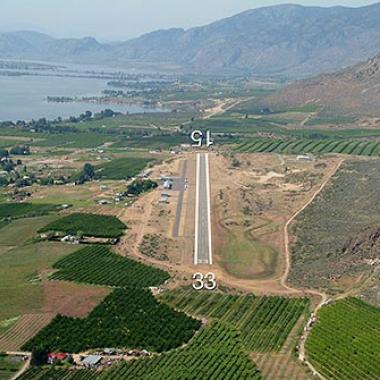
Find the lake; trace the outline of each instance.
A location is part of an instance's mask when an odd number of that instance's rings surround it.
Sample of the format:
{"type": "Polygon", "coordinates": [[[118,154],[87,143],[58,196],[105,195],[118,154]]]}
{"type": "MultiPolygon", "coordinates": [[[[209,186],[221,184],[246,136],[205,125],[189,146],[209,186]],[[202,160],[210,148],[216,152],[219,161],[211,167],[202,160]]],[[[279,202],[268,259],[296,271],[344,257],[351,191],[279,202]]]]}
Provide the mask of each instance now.
{"type": "Polygon", "coordinates": [[[34,76],[4,76],[0,75],[0,121],[32,120],[44,117],[48,119],[54,119],[60,116],[64,118],[71,116],[77,116],[87,110],[94,112],[98,112],[106,108],[110,108],[116,111],[126,113],[126,112],[135,113],[142,112],[163,111],[154,109],[137,106],[127,105],[110,105],[87,103],[49,103],[45,100],[47,96],[66,96],[70,97],[79,96],[92,96],[101,95],[101,92],[107,88],[107,79],[81,78],[34,76]]]}

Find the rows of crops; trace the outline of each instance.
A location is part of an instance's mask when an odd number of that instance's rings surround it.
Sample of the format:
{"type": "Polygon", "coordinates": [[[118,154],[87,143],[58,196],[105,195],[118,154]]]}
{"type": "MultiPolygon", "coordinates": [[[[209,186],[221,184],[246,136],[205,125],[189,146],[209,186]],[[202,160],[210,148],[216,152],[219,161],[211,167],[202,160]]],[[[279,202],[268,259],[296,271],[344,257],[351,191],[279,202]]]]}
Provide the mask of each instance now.
{"type": "Polygon", "coordinates": [[[49,204],[43,204],[21,203],[2,203],[0,206],[0,220],[7,218],[13,219],[38,216],[45,215],[51,212],[58,211],[60,208],[60,206],[49,204]]]}
{"type": "Polygon", "coordinates": [[[256,139],[240,144],[236,149],[237,152],[247,152],[252,153],[271,152],[285,154],[299,154],[303,153],[320,154],[333,153],[368,156],[380,156],[380,141],[340,140],[333,139],[327,140],[303,139],[292,140],[256,139]]]}
{"type": "Polygon", "coordinates": [[[27,314],[20,317],[10,328],[6,329],[4,333],[0,335],[0,352],[5,351],[12,351],[16,352],[20,350],[20,347],[24,344],[49,323],[52,321],[53,315],[49,313],[44,313],[40,314],[27,314]]]}
{"type": "Polygon", "coordinates": [[[349,298],[335,303],[327,307],[321,309],[317,323],[313,328],[306,343],[306,348],[308,356],[313,365],[328,379],[363,380],[373,380],[380,379],[380,309],[369,305],[355,298],[349,298]]]}
{"type": "Polygon", "coordinates": [[[309,308],[309,299],[296,298],[292,299],[283,297],[257,297],[253,295],[240,296],[236,295],[230,295],[219,293],[197,292],[190,290],[175,290],[175,291],[164,293],[162,297],[163,301],[174,307],[196,315],[214,318],[234,325],[241,331],[243,342],[249,350],[259,352],[278,351],[284,343],[287,337],[302,314],[306,313],[309,308]]]}
{"type": "Polygon", "coordinates": [[[59,270],[50,277],[53,279],[80,282],[92,284],[123,287],[146,288],[152,286],[157,286],[166,281],[170,277],[167,272],[115,254],[106,246],[92,245],[77,251],[55,263],[53,267],[59,270]]]}
{"type": "Polygon", "coordinates": [[[168,380],[196,380],[200,379],[223,380],[237,379],[242,380],[257,380],[262,378],[255,365],[249,358],[241,343],[239,333],[230,327],[220,323],[214,323],[203,330],[193,339],[187,347],[179,349],[151,358],[130,361],[114,367],[102,373],[96,373],[85,371],[70,372],[70,371],[52,369],[47,371],[37,369],[33,369],[24,374],[20,380],[95,380],[130,380],[134,379],[147,380],[163,379],[168,380]]]}
{"type": "Polygon", "coordinates": [[[142,171],[153,159],[147,158],[136,158],[131,157],[127,158],[121,158],[115,159],[109,162],[102,165],[96,167],[96,174],[101,176],[101,178],[105,179],[114,180],[118,180],[130,178],[134,177],[142,171]]]}
{"type": "Polygon", "coordinates": [[[49,370],[37,367],[33,367],[18,378],[20,380],[97,380],[96,373],[88,370],[84,370],[72,371],[62,368],[53,368],[49,370]]]}
{"type": "Polygon", "coordinates": [[[38,232],[48,232],[52,231],[75,235],[80,234],[93,237],[116,238],[121,236],[126,228],[126,225],[117,218],[113,216],[92,214],[75,213],[66,216],[49,224],[40,230],[38,232]]]}
{"type": "Polygon", "coordinates": [[[31,351],[36,348],[45,349],[49,352],[80,352],[92,348],[119,347],[145,349],[157,352],[163,352],[179,346],[190,340],[194,333],[200,326],[200,322],[187,316],[183,313],[175,311],[167,305],[157,302],[150,291],[141,289],[116,289],[108,296],[84,319],[72,318],[59,315],[48,325],[23,346],[23,350],[31,351]]]}

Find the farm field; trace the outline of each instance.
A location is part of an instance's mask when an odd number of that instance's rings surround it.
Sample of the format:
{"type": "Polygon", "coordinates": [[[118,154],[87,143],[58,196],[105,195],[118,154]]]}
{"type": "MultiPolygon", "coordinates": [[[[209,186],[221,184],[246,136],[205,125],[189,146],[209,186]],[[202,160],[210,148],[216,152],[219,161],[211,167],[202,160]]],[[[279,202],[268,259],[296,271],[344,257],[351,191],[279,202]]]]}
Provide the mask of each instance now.
{"type": "Polygon", "coordinates": [[[85,131],[95,128],[100,128],[108,130],[111,130],[115,128],[119,128],[124,130],[135,129],[140,129],[158,131],[158,128],[174,128],[183,123],[191,119],[194,113],[181,112],[180,114],[167,112],[150,112],[147,113],[123,115],[119,115],[115,117],[98,120],[92,120],[83,122],[78,125],[78,123],[63,122],[62,124],[57,126],[58,128],[63,126],[68,127],[75,127],[85,131]]]}
{"type": "MultiPolygon", "coordinates": [[[[358,161],[346,161],[320,195],[295,220],[291,232],[297,239],[292,247],[292,258],[293,262],[290,274],[290,281],[297,286],[322,288],[334,293],[338,293],[356,286],[363,280],[373,275],[375,267],[370,264],[371,260],[376,258],[378,254],[376,239],[376,232],[380,225],[380,194],[378,190],[380,183],[380,160],[360,160],[358,161]]],[[[376,296],[371,300],[378,304],[380,300],[376,296]]]]}
{"type": "Polygon", "coordinates": [[[380,309],[371,306],[355,298],[346,298],[321,309],[319,318],[312,330],[306,344],[306,350],[311,362],[326,379],[337,380],[345,379],[350,380],[373,380],[380,379],[380,362],[379,358],[380,346],[380,309]]]}
{"type": "Polygon", "coordinates": [[[61,208],[61,206],[50,204],[43,204],[21,203],[2,203],[0,206],[0,219],[10,219],[25,218],[45,215],[50,213],[59,211],[61,208]]]}
{"type": "Polygon", "coordinates": [[[20,219],[13,221],[1,229],[0,240],[0,248],[2,252],[0,255],[0,297],[2,300],[2,306],[0,309],[0,321],[26,314],[37,313],[41,312],[43,301],[43,286],[39,279],[41,274],[50,269],[54,262],[66,255],[73,252],[78,247],[51,242],[46,242],[31,244],[31,240],[36,236],[38,229],[55,219],[57,216],[48,216],[38,217],[31,219],[20,219]]]}
{"type": "Polygon", "coordinates": [[[112,145],[112,148],[142,149],[144,150],[148,149],[153,150],[168,150],[177,146],[181,144],[189,143],[191,142],[187,134],[163,134],[161,135],[153,135],[141,137],[134,137],[126,139],[121,138],[120,140],[112,145]]]}
{"type": "Polygon", "coordinates": [[[84,371],[72,372],[65,370],[47,370],[32,368],[22,376],[20,380],[99,380],[106,380],[110,379],[119,380],[131,380],[135,379],[144,380],[166,379],[171,380],[181,380],[185,378],[189,380],[196,380],[200,378],[206,378],[212,380],[222,379],[229,380],[235,379],[250,380],[263,379],[253,361],[250,360],[241,342],[240,334],[230,326],[219,323],[212,323],[197,334],[187,346],[151,358],[135,360],[115,366],[105,372],[97,374],[93,372],[84,371]]]}
{"type": "Polygon", "coordinates": [[[39,232],[59,232],[74,235],[80,233],[86,236],[110,238],[119,238],[127,227],[120,220],[113,216],[79,213],[75,213],[66,216],[51,223],[39,230],[39,232]]]}
{"type": "Polygon", "coordinates": [[[222,322],[231,324],[241,332],[242,341],[247,349],[251,351],[262,352],[279,351],[287,338],[290,332],[302,315],[307,315],[309,307],[309,300],[302,298],[268,297],[259,297],[252,295],[241,296],[218,293],[196,292],[192,290],[173,290],[175,291],[165,293],[161,296],[161,300],[178,309],[194,315],[211,318],[222,322]]]}
{"type": "Polygon", "coordinates": [[[0,380],[8,380],[20,369],[23,364],[23,362],[22,357],[10,356],[0,354],[0,380]]]}
{"type": "Polygon", "coordinates": [[[57,147],[65,149],[77,148],[81,148],[85,149],[94,148],[101,146],[106,143],[113,143],[117,141],[117,135],[105,134],[100,134],[84,132],[82,133],[67,133],[45,134],[40,135],[38,140],[34,139],[31,145],[34,147],[41,147],[48,148],[57,147]]]}
{"type": "Polygon", "coordinates": [[[301,154],[305,153],[316,154],[322,154],[335,153],[352,155],[371,156],[377,157],[380,156],[380,142],[376,141],[360,140],[350,140],[324,139],[326,140],[310,139],[283,140],[279,139],[257,139],[245,142],[237,146],[235,150],[237,152],[262,153],[264,152],[286,154],[301,154]]]}
{"type": "Polygon", "coordinates": [[[119,180],[126,179],[134,177],[142,171],[149,163],[153,162],[153,160],[149,158],[131,158],[117,158],[107,163],[100,165],[96,167],[96,171],[97,175],[100,175],[102,179],[113,180],[119,180]]]}
{"type": "Polygon", "coordinates": [[[53,321],[21,348],[30,351],[36,348],[43,348],[50,352],[78,352],[93,348],[118,347],[133,349],[146,349],[150,351],[163,352],[179,346],[188,341],[200,326],[200,322],[172,309],[168,306],[158,303],[148,290],[136,289],[115,289],[104,301],[94,308],[86,318],[80,319],[65,317],[58,315],[53,321]]]}
{"type": "Polygon", "coordinates": [[[112,252],[108,247],[94,245],[79,250],[57,262],[53,266],[57,271],[51,277],[52,279],[87,283],[92,284],[120,287],[146,288],[152,286],[157,286],[163,283],[169,278],[169,274],[157,268],[151,267],[128,258],[119,256],[112,252]]]}
{"type": "Polygon", "coordinates": [[[11,327],[2,335],[0,333],[0,351],[11,351],[15,352],[19,351],[22,345],[24,344],[35,335],[53,319],[54,314],[50,313],[43,313],[39,314],[26,314],[18,318],[16,322],[12,323],[11,327]]]}

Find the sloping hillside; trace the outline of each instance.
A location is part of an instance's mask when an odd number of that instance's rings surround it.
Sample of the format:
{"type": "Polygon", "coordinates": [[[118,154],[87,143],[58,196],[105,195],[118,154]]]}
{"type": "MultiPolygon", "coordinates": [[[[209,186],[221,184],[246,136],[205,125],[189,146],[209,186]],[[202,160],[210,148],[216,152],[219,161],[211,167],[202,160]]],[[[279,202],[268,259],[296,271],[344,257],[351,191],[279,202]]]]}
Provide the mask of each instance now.
{"type": "Polygon", "coordinates": [[[287,86],[262,100],[262,105],[268,107],[275,109],[300,106],[308,104],[315,104],[319,106],[321,115],[336,116],[336,115],[349,116],[367,116],[380,117],[380,54],[375,57],[355,66],[333,74],[321,75],[311,79],[297,82],[287,86]]]}

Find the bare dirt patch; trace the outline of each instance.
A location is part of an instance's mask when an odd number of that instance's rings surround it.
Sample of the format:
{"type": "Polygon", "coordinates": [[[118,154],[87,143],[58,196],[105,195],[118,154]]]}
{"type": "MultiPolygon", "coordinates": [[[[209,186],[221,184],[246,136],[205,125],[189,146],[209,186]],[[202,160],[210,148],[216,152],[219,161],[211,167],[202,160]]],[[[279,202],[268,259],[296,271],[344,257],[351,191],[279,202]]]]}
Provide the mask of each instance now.
{"type": "Polygon", "coordinates": [[[44,299],[43,308],[44,313],[52,313],[59,314],[71,317],[84,317],[109,294],[109,289],[97,287],[81,285],[69,282],[53,281],[48,281],[43,284],[44,299]]]}
{"type": "Polygon", "coordinates": [[[262,286],[268,291],[281,292],[280,278],[285,269],[283,228],[288,218],[308,200],[318,186],[323,181],[328,168],[333,167],[338,162],[336,158],[322,160],[315,162],[299,162],[293,157],[280,158],[272,154],[241,154],[232,156],[212,155],[211,165],[214,253],[217,263],[223,270],[222,278],[230,281],[232,277],[236,286],[251,286],[256,289],[262,286]]]}

